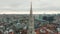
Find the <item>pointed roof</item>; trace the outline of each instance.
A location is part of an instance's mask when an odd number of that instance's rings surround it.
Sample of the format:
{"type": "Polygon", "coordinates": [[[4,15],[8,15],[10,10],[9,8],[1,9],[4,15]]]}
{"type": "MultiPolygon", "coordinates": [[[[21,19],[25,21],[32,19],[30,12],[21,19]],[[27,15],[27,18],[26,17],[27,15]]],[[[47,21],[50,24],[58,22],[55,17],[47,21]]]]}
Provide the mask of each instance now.
{"type": "Polygon", "coordinates": [[[31,16],[32,14],[32,2],[31,2],[30,13],[31,16]]]}

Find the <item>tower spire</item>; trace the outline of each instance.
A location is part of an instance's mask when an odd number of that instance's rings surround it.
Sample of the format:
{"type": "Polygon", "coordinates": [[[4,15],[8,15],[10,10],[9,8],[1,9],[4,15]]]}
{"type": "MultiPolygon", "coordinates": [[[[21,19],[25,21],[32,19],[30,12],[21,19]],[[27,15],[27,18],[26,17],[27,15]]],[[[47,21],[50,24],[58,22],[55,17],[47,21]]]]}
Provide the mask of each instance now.
{"type": "Polygon", "coordinates": [[[30,13],[31,16],[32,14],[32,2],[31,2],[30,13]]]}
{"type": "Polygon", "coordinates": [[[29,20],[28,30],[28,34],[35,34],[34,31],[34,21],[33,14],[32,5],[32,1],[31,3],[30,9],[30,13],[29,17],[30,15],[29,20]]]}

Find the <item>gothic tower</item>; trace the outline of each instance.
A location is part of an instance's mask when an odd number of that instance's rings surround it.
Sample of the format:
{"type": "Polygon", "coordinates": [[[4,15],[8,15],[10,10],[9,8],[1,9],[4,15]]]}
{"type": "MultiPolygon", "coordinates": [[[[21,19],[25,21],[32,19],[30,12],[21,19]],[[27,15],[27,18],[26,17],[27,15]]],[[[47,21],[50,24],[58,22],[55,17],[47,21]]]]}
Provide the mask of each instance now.
{"type": "Polygon", "coordinates": [[[29,19],[28,30],[28,34],[35,34],[34,31],[34,20],[33,16],[32,5],[32,1],[31,3],[30,12],[29,19]]]}

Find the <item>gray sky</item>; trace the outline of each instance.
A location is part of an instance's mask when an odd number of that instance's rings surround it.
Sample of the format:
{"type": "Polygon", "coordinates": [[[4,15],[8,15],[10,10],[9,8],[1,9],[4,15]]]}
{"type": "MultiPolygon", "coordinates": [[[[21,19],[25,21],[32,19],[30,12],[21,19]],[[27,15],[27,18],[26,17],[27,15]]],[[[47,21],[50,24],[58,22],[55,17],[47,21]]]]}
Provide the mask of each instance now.
{"type": "MultiPolygon", "coordinates": [[[[20,11],[25,10],[29,10],[30,8],[30,0],[0,0],[0,10],[19,10],[20,11]]],[[[60,11],[60,0],[32,0],[33,6],[33,10],[39,10],[37,11],[43,10],[41,11],[46,10],[51,10],[52,12],[52,10],[56,11],[60,11]]]]}

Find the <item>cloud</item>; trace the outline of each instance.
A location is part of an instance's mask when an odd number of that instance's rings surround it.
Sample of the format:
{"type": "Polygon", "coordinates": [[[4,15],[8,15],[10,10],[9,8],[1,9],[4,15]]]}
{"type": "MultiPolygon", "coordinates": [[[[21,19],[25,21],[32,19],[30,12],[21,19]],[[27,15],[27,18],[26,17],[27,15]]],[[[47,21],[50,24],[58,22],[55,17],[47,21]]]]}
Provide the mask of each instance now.
{"type": "Polygon", "coordinates": [[[38,9],[43,10],[59,10],[60,12],[60,3],[59,5],[60,1],[60,0],[40,0],[39,2],[41,3],[37,4],[36,3],[34,7],[35,9],[40,10],[38,9]],[[35,8],[36,5],[38,6],[36,7],[35,8]]]}
{"type": "Polygon", "coordinates": [[[8,10],[6,9],[11,10],[23,10],[27,9],[28,11],[30,1],[28,0],[0,0],[0,10],[8,10]]]}
{"type": "MultiPolygon", "coordinates": [[[[0,0],[0,10],[29,10],[30,8],[30,2],[31,0],[0,0]]],[[[60,0],[32,0],[33,5],[33,10],[40,10],[38,11],[43,10],[56,10],[60,11],[60,0]]]]}

